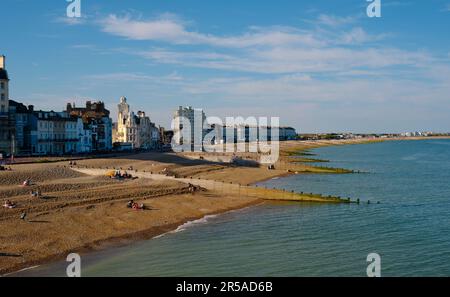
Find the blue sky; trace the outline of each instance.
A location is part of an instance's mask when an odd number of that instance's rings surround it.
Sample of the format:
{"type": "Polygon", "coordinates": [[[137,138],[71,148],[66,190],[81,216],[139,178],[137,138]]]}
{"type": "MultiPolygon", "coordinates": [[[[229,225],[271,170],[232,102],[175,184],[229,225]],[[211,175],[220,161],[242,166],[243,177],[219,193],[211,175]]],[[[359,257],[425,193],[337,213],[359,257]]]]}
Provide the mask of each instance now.
{"type": "Polygon", "coordinates": [[[7,54],[7,67],[11,80],[10,98],[44,109],[62,110],[68,101],[81,105],[87,99],[105,101],[115,117],[119,96],[126,96],[134,110],[145,110],[157,124],[169,126],[173,110],[180,105],[202,107],[210,116],[279,116],[282,124],[293,126],[302,132],[350,131],[357,132],[398,132],[414,130],[450,131],[450,0],[408,1],[382,0],[382,18],[367,18],[365,0],[290,1],[222,0],[184,0],[118,1],[82,0],[81,19],[66,18],[67,1],[63,0],[2,0],[2,33],[0,39],[0,54],[7,54]]]}

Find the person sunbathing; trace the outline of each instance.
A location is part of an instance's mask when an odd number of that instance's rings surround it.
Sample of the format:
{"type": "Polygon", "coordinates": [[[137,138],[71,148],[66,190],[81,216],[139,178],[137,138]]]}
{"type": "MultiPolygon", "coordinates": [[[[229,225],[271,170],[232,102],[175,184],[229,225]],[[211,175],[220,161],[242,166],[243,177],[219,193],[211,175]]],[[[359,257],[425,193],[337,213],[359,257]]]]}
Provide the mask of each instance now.
{"type": "Polygon", "coordinates": [[[16,207],[16,204],[13,202],[9,200],[6,200],[3,206],[6,208],[12,209],[16,207]]]}
{"type": "Polygon", "coordinates": [[[133,203],[132,209],[135,210],[143,210],[145,209],[145,205],[143,204],[133,203]]]}
{"type": "Polygon", "coordinates": [[[132,200],[128,201],[127,206],[127,208],[132,208],[134,204],[134,202],[135,201],[132,200]]]}

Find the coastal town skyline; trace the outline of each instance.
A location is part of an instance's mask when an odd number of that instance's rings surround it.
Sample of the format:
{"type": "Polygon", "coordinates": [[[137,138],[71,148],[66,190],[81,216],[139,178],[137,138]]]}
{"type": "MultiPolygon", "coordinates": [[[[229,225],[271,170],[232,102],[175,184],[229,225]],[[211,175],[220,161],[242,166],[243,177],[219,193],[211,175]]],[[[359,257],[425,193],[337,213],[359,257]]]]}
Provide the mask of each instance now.
{"type": "MultiPolygon", "coordinates": [[[[450,73],[449,43],[438,29],[447,24],[450,13],[444,1],[436,1],[431,5],[383,0],[383,15],[379,20],[365,17],[365,2],[355,0],[336,5],[321,1],[314,5],[287,2],[254,6],[251,0],[234,8],[223,6],[219,17],[215,4],[184,4],[178,1],[154,1],[150,4],[134,1],[125,4],[117,2],[82,1],[82,18],[69,18],[65,15],[67,3],[44,1],[37,3],[8,1],[10,12],[17,12],[4,17],[28,18],[31,22],[21,22],[15,29],[5,33],[0,48],[0,52],[8,57],[8,72],[11,77],[10,98],[28,104],[40,105],[42,109],[57,109],[72,101],[81,106],[88,100],[101,100],[113,107],[121,96],[134,100],[136,109],[145,110],[152,120],[165,127],[170,127],[171,114],[179,105],[201,107],[213,116],[279,116],[283,125],[295,127],[298,131],[311,132],[397,133],[408,131],[427,131],[446,132],[449,126],[447,98],[450,73]],[[39,45],[32,52],[28,51],[25,41],[39,45]],[[417,17],[431,21],[425,24],[414,21],[417,17]],[[232,23],[223,16],[236,15],[232,23]],[[251,15],[251,9],[258,10],[258,16],[251,15]],[[410,36],[407,31],[422,33],[410,36]]],[[[112,108],[112,118],[117,117],[116,110],[112,108]]]]}
{"type": "Polygon", "coordinates": [[[9,98],[11,80],[6,67],[6,56],[0,54],[0,159],[3,163],[8,157],[12,163],[15,156],[38,156],[103,153],[141,151],[157,151],[161,152],[171,150],[179,152],[194,150],[198,152],[209,151],[222,151],[216,145],[228,144],[242,142],[255,143],[259,146],[267,142],[294,140],[298,138],[296,130],[291,127],[281,127],[277,118],[266,119],[262,118],[233,118],[231,122],[229,117],[224,122],[216,117],[207,117],[202,109],[180,106],[173,114],[171,126],[167,129],[153,122],[145,111],[140,110],[136,111],[129,105],[126,97],[122,96],[117,106],[117,115],[114,120],[110,111],[102,100],[94,101],[88,100],[81,106],[74,103],[67,103],[64,109],[58,109],[45,110],[33,104],[27,104],[13,100],[9,98]]]}

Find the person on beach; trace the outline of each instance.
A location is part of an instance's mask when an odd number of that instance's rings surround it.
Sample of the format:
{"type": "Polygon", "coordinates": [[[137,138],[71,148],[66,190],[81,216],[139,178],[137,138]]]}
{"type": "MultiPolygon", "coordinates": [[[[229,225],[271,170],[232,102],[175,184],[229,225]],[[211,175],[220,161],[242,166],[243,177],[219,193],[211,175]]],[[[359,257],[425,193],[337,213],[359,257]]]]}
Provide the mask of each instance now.
{"type": "Polygon", "coordinates": [[[13,202],[9,200],[6,200],[3,206],[6,208],[11,209],[15,208],[16,206],[17,205],[13,202]]]}
{"type": "Polygon", "coordinates": [[[135,210],[143,210],[145,209],[145,205],[143,204],[133,203],[132,209],[135,210]]]}
{"type": "Polygon", "coordinates": [[[129,202],[128,200],[127,207],[128,208],[132,208],[134,203],[133,199],[132,201],[131,199],[129,202]]]}
{"type": "Polygon", "coordinates": [[[127,208],[130,208],[134,210],[143,210],[145,209],[145,205],[143,204],[139,204],[135,202],[132,200],[130,200],[127,204],[127,208]]]}
{"type": "Polygon", "coordinates": [[[30,194],[32,198],[39,198],[41,196],[41,192],[38,190],[34,191],[30,191],[32,192],[30,194]]]}
{"type": "Polygon", "coordinates": [[[194,185],[190,183],[188,185],[188,192],[192,194],[196,194],[194,193],[198,191],[201,190],[201,188],[194,185]]]}
{"type": "Polygon", "coordinates": [[[22,220],[25,220],[27,215],[27,213],[26,212],[22,212],[20,216],[21,221],[22,220]]]}

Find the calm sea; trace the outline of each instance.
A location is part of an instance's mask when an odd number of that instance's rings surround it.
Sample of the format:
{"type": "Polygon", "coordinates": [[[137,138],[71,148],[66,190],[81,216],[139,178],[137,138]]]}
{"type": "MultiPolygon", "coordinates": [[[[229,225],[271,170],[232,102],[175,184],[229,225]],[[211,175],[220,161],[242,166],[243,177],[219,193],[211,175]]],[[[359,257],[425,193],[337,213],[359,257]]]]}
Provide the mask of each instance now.
{"type": "MultiPolygon", "coordinates": [[[[345,167],[366,172],[362,174],[336,175],[298,175],[266,181],[262,185],[301,191],[336,195],[380,202],[380,204],[342,205],[283,203],[266,204],[203,219],[181,227],[176,231],[158,238],[129,246],[82,256],[82,275],[87,276],[366,276],[367,259],[368,253],[378,253],[381,257],[382,276],[450,276],[450,140],[427,140],[422,141],[402,141],[322,148],[313,150],[320,158],[332,160],[327,166],[345,167]]],[[[65,263],[56,263],[23,272],[19,275],[65,275],[65,263]]]]}

